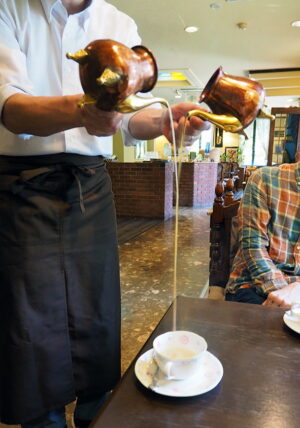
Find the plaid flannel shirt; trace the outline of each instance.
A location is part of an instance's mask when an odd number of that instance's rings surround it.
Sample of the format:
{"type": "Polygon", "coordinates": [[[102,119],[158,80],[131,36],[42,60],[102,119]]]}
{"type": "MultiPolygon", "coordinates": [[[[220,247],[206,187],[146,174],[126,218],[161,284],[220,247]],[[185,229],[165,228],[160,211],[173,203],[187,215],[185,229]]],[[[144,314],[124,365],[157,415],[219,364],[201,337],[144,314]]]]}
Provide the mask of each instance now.
{"type": "Polygon", "coordinates": [[[239,210],[238,217],[239,241],[238,250],[234,259],[230,277],[225,291],[233,293],[239,288],[255,287],[258,294],[265,295],[272,291],[282,288],[292,282],[300,281],[300,162],[291,164],[283,164],[277,167],[262,167],[255,171],[249,178],[239,210]]]}

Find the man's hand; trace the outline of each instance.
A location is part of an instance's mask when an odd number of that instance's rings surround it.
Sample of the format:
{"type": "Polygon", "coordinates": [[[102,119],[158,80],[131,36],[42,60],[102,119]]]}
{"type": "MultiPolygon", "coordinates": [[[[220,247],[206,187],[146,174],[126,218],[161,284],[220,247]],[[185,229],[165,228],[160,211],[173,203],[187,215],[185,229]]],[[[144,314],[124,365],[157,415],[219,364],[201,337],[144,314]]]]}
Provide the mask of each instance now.
{"type": "Polygon", "coordinates": [[[300,282],[294,282],[289,284],[285,287],[276,291],[270,292],[267,298],[263,304],[265,306],[270,306],[283,307],[289,309],[294,302],[300,302],[300,282]]]}
{"type": "Polygon", "coordinates": [[[118,131],[120,127],[122,122],[123,116],[122,114],[114,111],[106,111],[100,110],[95,106],[91,104],[88,104],[81,107],[80,109],[82,120],[82,124],[90,135],[103,136],[107,136],[114,135],[118,131]]]}
{"type": "MultiPolygon", "coordinates": [[[[176,143],[179,147],[181,140],[181,138],[184,126],[186,114],[190,111],[194,109],[208,111],[200,108],[198,104],[184,103],[179,103],[171,106],[173,117],[173,124],[175,132],[176,143]]],[[[203,120],[196,116],[192,116],[187,122],[186,130],[185,131],[184,146],[188,146],[191,145],[199,138],[201,131],[210,129],[211,124],[207,121],[203,120]]],[[[172,143],[172,137],[170,121],[169,114],[168,110],[164,110],[162,117],[162,131],[166,138],[172,143]]]]}

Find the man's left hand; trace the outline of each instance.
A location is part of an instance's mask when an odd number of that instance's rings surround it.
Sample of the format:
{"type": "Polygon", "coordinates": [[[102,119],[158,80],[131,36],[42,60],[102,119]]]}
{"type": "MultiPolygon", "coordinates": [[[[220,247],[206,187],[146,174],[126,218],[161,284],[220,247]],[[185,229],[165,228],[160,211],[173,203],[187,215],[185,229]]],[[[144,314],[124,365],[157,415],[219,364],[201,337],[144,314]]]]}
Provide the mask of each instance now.
{"type": "MultiPolygon", "coordinates": [[[[181,142],[181,137],[183,132],[186,115],[189,111],[197,109],[207,111],[207,110],[199,108],[199,105],[190,103],[183,102],[171,106],[173,117],[173,122],[175,133],[176,145],[179,146],[181,142]]],[[[200,136],[201,131],[208,130],[211,126],[209,122],[202,119],[196,116],[192,116],[187,122],[186,130],[185,131],[184,146],[188,146],[193,144],[200,136]]],[[[169,113],[168,110],[165,110],[162,119],[162,129],[163,133],[168,140],[173,143],[172,136],[169,113]]]]}

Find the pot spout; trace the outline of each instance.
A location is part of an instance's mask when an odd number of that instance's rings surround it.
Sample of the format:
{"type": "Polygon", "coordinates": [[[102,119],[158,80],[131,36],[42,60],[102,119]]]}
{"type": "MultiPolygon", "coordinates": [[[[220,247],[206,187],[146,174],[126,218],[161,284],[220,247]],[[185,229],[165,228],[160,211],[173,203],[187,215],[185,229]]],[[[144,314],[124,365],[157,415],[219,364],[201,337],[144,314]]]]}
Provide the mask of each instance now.
{"type": "Polygon", "coordinates": [[[192,110],[187,113],[187,119],[193,116],[197,116],[204,120],[206,120],[212,123],[227,132],[235,133],[239,133],[243,135],[248,138],[243,129],[243,126],[239,119],[232,115],[226,114],[220,114],[220,115],[205,111],[201,110],[192,110]]]}
{"type": "MultiPolygon", "coordinates": [[[[154,104],[158,103],[163,105],[167,108],[169,106],[168,102],[164,99],[158,97],[144,98],[133,94],[128,97],[124,100],[119,103],[115,106],[115,111],[125,114],[130,113],[137,111],[154,104]]],[[[86,93],[78,104],[80,108],[81,107],[87,104],[92,104],[97,105],[97,99],[92,97],[86,93]]]]}
{"type": "Polygon", "coordinates": [[[128,97],[117,105],[116,108],[117,111],[123,113],[129,113],[134,112],[154,104],[159,103],[167,107],[168,107],[168,103],[165,99],[157,97],[149,98],[144,98],[133,94],[128,97]]]}

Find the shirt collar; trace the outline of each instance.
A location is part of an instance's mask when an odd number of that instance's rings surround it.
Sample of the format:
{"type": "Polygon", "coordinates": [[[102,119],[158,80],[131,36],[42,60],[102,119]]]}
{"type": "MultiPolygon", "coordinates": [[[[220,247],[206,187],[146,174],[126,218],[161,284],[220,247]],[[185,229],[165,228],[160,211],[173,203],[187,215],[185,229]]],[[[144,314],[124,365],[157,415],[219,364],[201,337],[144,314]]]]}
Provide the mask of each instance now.
{"type": "Polygon", "coordinates": [[[50,23],[52,15],[52,13],[55,3],[57,3],[58,0],[41,0],[42,5],[48,21],[50,23]]]}
{"type": "MultiPolygon", "coordinates": [[[[63,7],[61,0],[41,0],[42,5],[44,9],[48,21],[50,24],[52,17],[53,11],[55,7],[63,7]]],[[[94,0],[90,0],[90,1],[87,7],[83,11],[78,14],[79,18],[79,22],[86,31],[87,29],[87,19],[90,15],[90,10],[94,2],[94,0]]]]}

